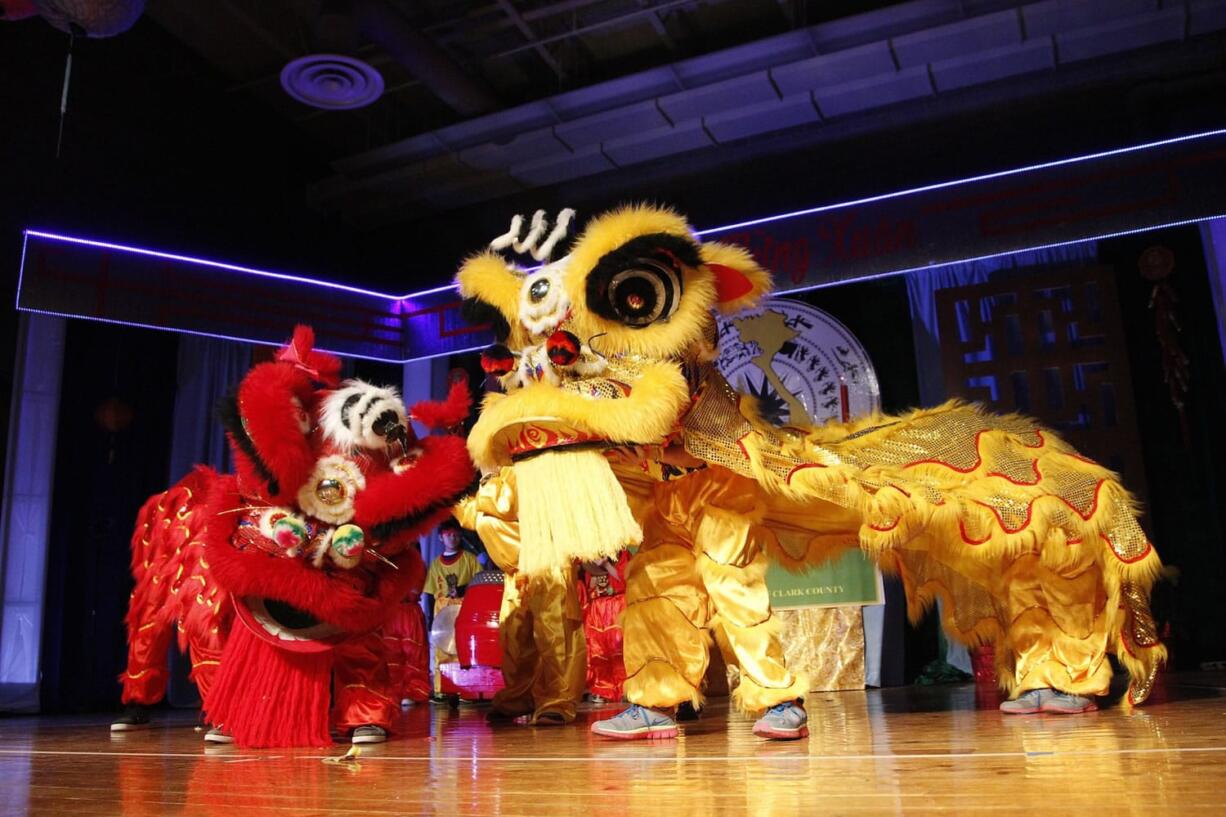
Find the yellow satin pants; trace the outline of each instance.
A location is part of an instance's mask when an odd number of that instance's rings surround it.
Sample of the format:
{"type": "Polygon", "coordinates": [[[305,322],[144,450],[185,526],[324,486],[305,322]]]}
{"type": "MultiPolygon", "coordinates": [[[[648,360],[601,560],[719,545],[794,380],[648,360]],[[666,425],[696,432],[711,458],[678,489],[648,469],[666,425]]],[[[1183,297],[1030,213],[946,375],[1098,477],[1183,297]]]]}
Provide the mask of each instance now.
{"type": "Polygon", "coordinates": [[[573,576],[568,573],[563,576],[555,574],[534,577],[519,587],[516,576],[508,574],[500,622],[500,644],[502,648],[502,671],[506,686],[493,697],[493,708],[501,713],[514,716],[530,715],[533,723],[546,713],[557,713],[568,723],[575,719],[577,703],[582,699],[586,680],[586,645],[576,583],[573,576]]]}
{"type": "Polygon", "coordinates": [[[741,710],[755,713],[785,701],[803,697],[808,683],[787,669],[779,636],[779,620],[773,617],[765,575],[768,561],[765,529],[759,525],[766,510],[756,483],[719,467],[708,467],[676,480],[655,485],[636,510],[644,530],[644,542],[629,565],[623,627],[626,670],[625,694],[629,701],[653,708],[669,708],[688,700],[698,706],[708,662],[709,633],[716,638],[726,662],[739,667],[741,681],[733,696],[741,710]]]}
{"type": "Polygon", "coordinates": [[[999,579],[997,597],[1005,600],[1007,626],[1002,638],[997,642],[998,672],[1015,695],[1039,688],[1050,688],[1081,695],[1106,695],[1113,671],[1107,657],[1111,632],[1117,627],[1119,612],[1108,604],[1101,571],[1093,561],[1056,567],[1043,566],[1037,554],[1023,554],[1005,565],[999,579]]]}
{"type": "Polygon", "coordinates": [[[573,567],[567,566],[547,575],[528,577],[517,573],[520,546],[514,472],[509,468],[485,480],[476,495],[463,500],[454,513],[463,526],[477,531],[490,556],[506,574],[500,621],[501,668],[506,686],[493,697],[493,710],[510,716],[530,715],[533,723],[546,713],[557,713],[567,722],[573,721],[584,691],[586,676],[586,651],[581,610],[573,567]]]}

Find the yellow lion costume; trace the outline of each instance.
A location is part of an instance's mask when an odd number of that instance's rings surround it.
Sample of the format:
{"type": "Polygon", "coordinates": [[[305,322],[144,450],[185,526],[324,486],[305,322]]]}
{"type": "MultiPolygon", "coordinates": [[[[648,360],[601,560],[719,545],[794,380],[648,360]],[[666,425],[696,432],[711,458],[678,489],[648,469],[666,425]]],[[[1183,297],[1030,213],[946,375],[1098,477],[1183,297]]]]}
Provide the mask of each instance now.
{"type": "Polygon", "coordinates": [[[955,402],[933,409],[810,428],[774,427],[760,418],[751,399],[734,391],[714,367],[714,309],[729,314],[754,305],[770,291],[770,276],[740,247],[699,241],[681,215],[646,204],[617,210],[592,220],[564,258],[532,270],[517,268],[494,251],[511,246],[545,261],[573,214],[564,210],[554,231],[539,212],[523,242],[518,219],[508,234],[462,265],[457,278],[471,320],[492,324],[501,343],[483,355],[484,368],[500,377],[505,392],[489,394],[467,444],[486,479],[475,501],[494,514],[467,513],[469,526],[514,530],[521,576],[568,573],[575,560],[597,560],[638,545],[629,570],[624,626],[627,700],[653,709],[700,701],[709,631],[742,673],[735,699],[745,711],[758,711],[802,696],[806,685],[785,667],[763,577],[770,559],[798,568],[858,546],[904,583],[913,619],[940,596],[947,633],[965,644],[995,643],[1000,683],[1014,696],[1040,688],[1089,697],[1107,692],[1113,653],[1132,676],[1128,701],[1144,701],[1166,651],[1157,639],[1147,600],[1161,562],[1137,522],[1134,502],[1113,473],[1084,458],[1036,422],[955,402]]]}

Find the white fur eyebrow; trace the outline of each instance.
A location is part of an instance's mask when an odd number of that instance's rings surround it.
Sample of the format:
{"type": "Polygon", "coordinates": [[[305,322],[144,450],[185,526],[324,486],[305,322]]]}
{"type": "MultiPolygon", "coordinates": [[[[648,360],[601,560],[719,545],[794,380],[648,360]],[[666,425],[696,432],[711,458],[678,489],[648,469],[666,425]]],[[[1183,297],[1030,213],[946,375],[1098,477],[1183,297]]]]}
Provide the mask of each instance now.
{"type": "Polygon", "coordinates": [[[559,213],[547,237],[538,247],[538,242],[550,227],[549,221],[545,210],[538,210],[534,213],[528,234],[521,241],[520,234],[523,227],[524,219],[522,215],[513,216],[509,230],[491,241],[489,247],[494,250],[499,251],[510,247],[518,254],[530,254],[535,260],[543,261],[547,260],[557,244],[568,232],[576,213],[573,208],[563,208],[559,213]]]}

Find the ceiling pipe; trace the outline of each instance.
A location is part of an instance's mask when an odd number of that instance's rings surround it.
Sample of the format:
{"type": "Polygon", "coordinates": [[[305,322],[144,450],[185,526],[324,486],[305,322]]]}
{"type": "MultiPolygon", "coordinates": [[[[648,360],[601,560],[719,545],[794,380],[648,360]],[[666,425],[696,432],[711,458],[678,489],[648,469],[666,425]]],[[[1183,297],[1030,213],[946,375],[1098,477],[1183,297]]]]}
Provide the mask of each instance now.
{"type": "Polygon", "coordinates": [[[474,116],[491,111],[499,107],[497,99],[485,86],[465,73],[440,46],[415,28],[397,11],[384,0],[353,0],[353,13],[362,34],[385,51],[456,112],[465,116],[474,116]]]}

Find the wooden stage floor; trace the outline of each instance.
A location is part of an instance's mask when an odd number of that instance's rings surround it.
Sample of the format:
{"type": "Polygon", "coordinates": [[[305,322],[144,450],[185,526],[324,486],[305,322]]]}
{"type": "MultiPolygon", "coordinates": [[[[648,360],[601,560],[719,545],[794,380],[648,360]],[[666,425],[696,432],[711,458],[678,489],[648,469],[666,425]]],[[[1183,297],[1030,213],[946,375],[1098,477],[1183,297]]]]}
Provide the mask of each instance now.
{"type": "Polygon", "coordinates": [[[229,747],[205,748],[190,713],[159,712],[154,729],[112,738],[103,718],[11,718],[0,720],[0,814],[237,817],[334,814],[373,815],[583,815],[589,817],[685,817],[689,815],[1032,815],[1226,814],[1226,676],[1202,674],[1167,678],[1149,705],[1132,713],[1115,708],[1080,716],[1002,717],[972,685],[813,695],[809,702],[812,736],[807,742],[770,743],[752,737],[749,721],[717,702],[676,741],[616,743],[590,737],[585,724],[610,709],[584,709],[579,726],[566,727],[486,726],[479,706],[452,711],[424,706],[405,711],[396,740],[365,750],[355,764],[324,763],[346,749],[243,752],[229,747]]]}

